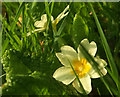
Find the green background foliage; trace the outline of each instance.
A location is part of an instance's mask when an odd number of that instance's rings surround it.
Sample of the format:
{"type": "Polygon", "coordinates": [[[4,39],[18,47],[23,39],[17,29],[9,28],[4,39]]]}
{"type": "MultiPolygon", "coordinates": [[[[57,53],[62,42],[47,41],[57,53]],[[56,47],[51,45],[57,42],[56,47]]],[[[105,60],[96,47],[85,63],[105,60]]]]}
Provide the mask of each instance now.
{"type": "MultiPolygon", "coordinates": [[[[98,47],[96,56],[99,56],[108,62],[100,35],[96,24],[90,7],[88,3],[80,2],[50,2],[45,4],[44,2],[18,2],[14,3],[3,2],[2,7],[2,61],[1,59],[2,65],[2,72],[4,76],[2,76],[2,95],[22,95],[26,96],[33,95],[58,95],[56,96],[65,95],[75,95],[84,96],[79,93],[73,88],[71,84],[67,86],[55,80],[52,76],[56,69],[62,66],[58,59],[56,58],[55,53],[60,51],[60,47],[64,45],[69,45],[76,49],[80,43],[81,39],[87,38],[91,41],[95,41],[98,47]],[[69,14],[58,23],[57,28],[57,32],[53,32],[51,22],[49,22],[49,29],[45,31],[41,32],[32,33],[29,37],[25,35],[29,32],[33,32],[32,31],[37,28],[34,27],[34,22],[40,20],[42,15],[46,13],[52,15],[55,19],[64,9],[69,3],[70,7],[69,14]],[[22,22],[18,21],[19,17],[22,17],[22,22]],[[19,22],[20,26],[16,23],[19,22]],[[43,41],[43,44],[40,43],[43,41]]],[[[119,74],[120,70],[120,32],[119,27],[120,23],[120,19],[119,15],[120,11],[119,9],[120,3],[116,2],[116,3],[101,2],[101,3],[96,2],[91,4],[92,5],[98,18],[105,36],[109,45],[114,60],[119,74]]],[[[111,95],[109,91],[100,79],[93,79],[92,82],[92,91],[88,96],[95,95],[111,95]]],[[[109,72],[105,77],[102,77],[106,80],[108,87],[110,84],[110,89],[116,96],[118,92],[116,84],[111,76],[109,72]]],[[[108,64],[107,68],[110,70],[110,66],[108,64]]]]}

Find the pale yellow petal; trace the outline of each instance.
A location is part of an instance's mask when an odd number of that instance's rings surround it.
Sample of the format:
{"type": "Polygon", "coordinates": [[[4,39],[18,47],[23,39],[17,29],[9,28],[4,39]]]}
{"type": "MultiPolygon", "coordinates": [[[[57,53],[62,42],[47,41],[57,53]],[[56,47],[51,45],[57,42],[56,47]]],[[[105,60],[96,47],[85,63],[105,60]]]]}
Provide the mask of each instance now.
{"type": "Polygon", "coordinates": [[[45,30],[47,28],[43,27],[40,27],[42,28],[36,29],[34,30],[33,33],[37,31],[41,32],[45,30]]]}
{"type": "Polygon", "coordinates": [[[54,21],[54,19],[52,15],[51,17],[51,21],[54,21]]]}
{"type": "MultiPolygon", "coordinates": [[[[83,39],[81,42],[82,46],[84,46],[86,50],[87,50],[90,55],[95,56],[95,55],[97,51],[97,46],[95,42],[93,40],[90,44],[88,40],[89,39],[83,39]]],[[[78,52],[81,53],[81,51],[78,52]]]]}
{"type": "Polygon", "coordinates": [[[102,59],[97,56],[97,57],[94,58],[97,63],[99,64],[99,68],[103,68],[103,67],[107,66],[107,62],[106,61],[102,59]]]}
{"type": "Polygon", "coordinates": [[[71,72],[71,68],[69,67],[63,67],[65,66],[59,68],[54,72],[53,76],[56,80],[60,81],[66,85],[70,84],[75,78],[75,75],[71,72]]]}
{"type": "Polygon", "coordinates": [[[90,77],[93,78],[100,78],[101,76],[105,76],[107,74],[107,70],[105,68],[101,68],[100,70],[101,74],[99,74],[96,70],[92,68],[89,73],[90,77]]]}
{"type": "Polygon", "coordinates": [[[83,58],[85,58],[83,54],[80,50],[80,47],[77,48],[78,54],[78,58],[79,60],[83,58]]]}
{"type": "Polygon", "coordinates": [[[95,55],[97,51],[97,46],[95,42],[93,41],[92,41],[89,46],[89,52],[92,56],[96,56],[95,55]]]}
{"type": "Polygon", "coordinates": [[[57,58],[58,58],[61,63],[62,64],[67,67],[70,67],[70,62],[66,57],[66,56],[61,53],[56,53],[57,58]]]}
{"type": "Polygon", "coordinates": [[[35,27],[44,27],[45,22],[41,21],[36,21],[34,24],[35,27]]]}
{"type": "Polygon", "coordinates": [[[71,63],[73,60],[77,60],[78,59],[78,55],[76,51],[71,47],[66,45],[67,46],[62,46],[61,48],[62,54],[66,56],[71,63]]]}
{"type": "MultiPolygon", "coordinates": [[[[90,76],[87,74],[86,75],[86,76],[82,78],[79,78],[80,81],[87,95],[88,94],[90,93],[92,89],[90,76]]],[[[78,92],[83,93],[84,93],[83,89],[82,88],[79,84],[76,78],[74,82],[73,81],[73,86],[78,92]]]]}
{"type": "Polygon", "coordinates": [[[98,57],[93,58],[95,59],[95,61],[98,63],[98,68],[100,70],[101,74],[98,73],[98,71],[94,68],[92,67],[91,70],[89,71],[89,74],[91,78],[98,78],[107,74],[107,70],[104,68],[107,64],[106,61],[104,61],[103,59],[101,59],[98,57]],[[100,75],[102,75],[100,76],[100,75]]]}
{"type": "Polygon", "coordinates": [[[41,20],[40,21],[36,21],[34,24],[35,27],[45,27],[47,22],[47,16],[48,15],[44,14],[41,16],[41,20]]]}
{"type": "MultiPolygon", "coordinates": [[[[42,27],[38,29],[36,29],[33,31],[32,32],[32,33],[39,32],[39,33],[45,30],[45,29],[46,28],[42,27]]],[[[26,36],[30,36],[31,34],[29,31],[26,36]]]]}
{"type": "Polygon", "coordinates": [[[47,14],[43,14],[41,17],[41,21],[45,22],[43,23],[47,22],[47,14]]]}

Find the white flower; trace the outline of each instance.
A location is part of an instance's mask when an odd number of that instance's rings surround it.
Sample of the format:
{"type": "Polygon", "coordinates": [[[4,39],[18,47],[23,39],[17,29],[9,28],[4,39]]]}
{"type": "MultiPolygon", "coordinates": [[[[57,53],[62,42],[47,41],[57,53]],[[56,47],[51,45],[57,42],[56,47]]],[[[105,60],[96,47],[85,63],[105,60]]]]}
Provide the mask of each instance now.
{"type": "MultiPolygon", "coordinates": [[[[32,33],[36,32],[37,31],[41,32],[45,30],[47,27],[47,14],[43,14],[41,17],[41,20],[40,21],[36,21],[34,24],[35,27],[39,29],[35,29],[32,33]]],[[[30,31],[29,33],[28,31],[27,36],[31,35],[30,31]]],[[[53,16],[51,16],[51,21],[53,21],[53,16]]]]}
{"type": "MultiPolygon", "coordinates": [[[[40,21],[36,21],[34,24],[35,27],[39,29],[35,29],[32,33],[36,32],[37,31],[41,32],[45,30],[47,27],[47,14],[43,14],[41,17],[41,20],[40,21]]],[[[69,8],[69,4],[64,10],[63,12],[59,14],[55,20],[54,19],[52,15],[51,17],[52,25],[54,29],[56,29],[56,25],[57,25],[59,21],[67,15],[68,15],[69,12],[67,12],[69,8]]],[[[29,33],[28,31],[27,36],[31,35],[30,31],[29,33]]]]}
{"type": "MultiPolygon", "coordinates": [[[[83,93],[84,93],[81,87],[80,87],[78,82],[76,78],[70,65],[71,63],[75,71],[78,76],[81,83],[86,93],[88,94],[90,93],[92,89],[91,84],[91,78],[99,78],[100,76],[99,74],[85,58],[83,54],[81,52],[79,46],[78,49],[78,54],[72,47],[68,46],[64,46],[62,47],[61,48],[61,53],[56,53],[56,55],[61,63],[63,64],[63,66],[59,68],[54,72],[53,76],[56,80],[60,81],[66,85],[67,85],[73,82],[73,86],[78,92],[83,93]]],[[[97,57],[94,57],[95,56],[97,49],[96,43],[93,40],[90,44],[89,41],[86,39],[85,39],[81,41],[81,44],[85,47],[89,54],[91,54],[95,59],[96,61],[99,65],[98,67],[103,75],[106,75],[107,74],[107,70],[104,68],[107,64],[104,60],[97,57]]]]}
{"type": "MultiPolygon", "coordinates": [[[[40,21],[36,21],[34,24],[35,28],[36,27],[40,29],[36,29],[33,31],[42,31],[46,29],[47,27],[47,14],[43,14],[41,17],[41,20],[40,21]]],[[[54,20],[52,15],[51,17],[51,21],[53,21],[54,20]]]]}

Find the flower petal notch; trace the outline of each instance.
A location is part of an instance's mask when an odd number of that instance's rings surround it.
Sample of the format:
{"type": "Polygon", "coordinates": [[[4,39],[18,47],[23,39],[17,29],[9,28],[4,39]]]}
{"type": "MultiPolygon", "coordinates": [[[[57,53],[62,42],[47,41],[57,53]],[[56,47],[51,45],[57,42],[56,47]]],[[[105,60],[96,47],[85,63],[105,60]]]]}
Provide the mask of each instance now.
{"type": "MultiPolygon", "coordinates": [[[[54,72],[53,77],[57,80],[62,82],[63,84],[68,85],[69,85],[71,82],[73,86],[79,93],[88,94],[92,91],[91,80],[91,78],[100,78],[101,76],[99,74],[85,58],[81,51],[79,47],[78,48],[78,53],[71,47],[66,45],[61,47],[61,53],[56,53],[56,55],[59,60],[63,65],[63,66],[59,68],[54,72]],[[81,82],[82,86],[81,87],[73,71],[73,70],[74,68],[74,70],[78,77],[80,82],[81,82]],[[71,66],[71,64],[73,68],[72,70],[71,66]],[[84,92],[83,90],[84,88],[84,92]]],[[[100,57],[95,57],[95,55],[97,51],[97,46],[95,42],[93,40],[90,44],[88,40],[89,39],[83,39],[81,42],[81,43],[85,48],[88,52],[95,60],[99,65],[98,67],[100,71],[103,75],[103,76],[107,74],[107,69],[106,71],[105,67],[107,64],[104,60],[99,58],[100,57]]]]}

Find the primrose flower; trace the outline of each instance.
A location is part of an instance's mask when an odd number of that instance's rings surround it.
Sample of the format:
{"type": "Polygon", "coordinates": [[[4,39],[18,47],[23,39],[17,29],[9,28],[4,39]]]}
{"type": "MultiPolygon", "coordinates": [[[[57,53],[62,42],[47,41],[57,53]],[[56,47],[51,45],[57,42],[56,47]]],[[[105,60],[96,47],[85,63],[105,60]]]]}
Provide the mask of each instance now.
{"type": "MultiPolygon", "coordinates": [[[[68,85],[69,85],[71,82],[73,86],[78,92],[83,93],[84,93],[82,88],[79,84],[70,65],[70,63],[73,67],[75,71],[78,76],[81,83],[86,93],[88,94],[90,93],[92,89],[91,82],[91,78],[97,78],[102,77],[99,74],[85,58],[81,51],[80,50],[79,46],[78,49],[78,54],[72,47],[68,46],[65,46],[61,47],[61,53],[56,53],[56,55],[59,60],[63,65],[63,66],[59,68],[54,72],[53,77],[57,80],[62,82],[63,84],[68,85]]],[[[104,68],[107,64],[104,60],[99,58],[100,57],[94,57],[95,56],[97,49],[96,43],[93,40],[90,44],[89,41],[87,39],[83,39],[81,42],[81,44],[85,47],[89,54],[91,54],[91,56],[93,56],[96,62],[99,64],[98,68],[99,68],[102,74],[102,76],[106,75],[107,74],[107,70],[104,68]]]]}
{"type": "MultiPolygon", "coordinates": [[[[45,30],[47,27],[47,14],[43,14],[41,17],[41,20],[40,21],[36,21],[34,24],[35,27],[39,29],[35,29],[34,31],[31,32],[33,33],[37,31],[41,32],[45,30]]],[[[30,31],[29,33],[28,31],[27,36],[31,35],[30,31]]],[[[53,16],[51,16],[51,21],[53,21],[53,16]]]]}
{"type": "MultiPolygon", "coordinates": [[[[40,21],[36,21],[34,24],[35,28],[36,27],[40,29],[36,29],[33,31],[42,31],[46,29],[47,27],[47,14],[43,14],[41,17],[41,20],[40,21]]],[[[53,21],[53,16],[51,16],[51,21],[53,21]]]]}
{"type": "MultiPolygon", "coordinates": [[[[40,21],[36,21],[34,24],[35,27],[39,29],[35,29],[32,33],[33,33],[37,31],[41,32],[45,30],[46,29],[48,24],[47,23],[47,14],[43,14],[41,17],[41,20],[40,21]]],[[[54,20],[53,16],[51,16],[51,20],[53,28],[54,29],[56,30],[56,26],[60,20],[66,16],[66,14],[67,16],[69,12],[67,12],[69,8],[69,4],[64,10],[63,12],[59,14],[55,20],[54,20]]],[[[28,31],[27,36],[31,35],[30,31],[29,33],[28,31]]]]}

